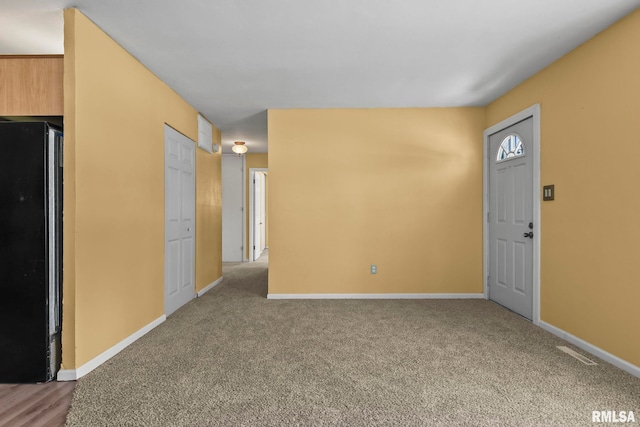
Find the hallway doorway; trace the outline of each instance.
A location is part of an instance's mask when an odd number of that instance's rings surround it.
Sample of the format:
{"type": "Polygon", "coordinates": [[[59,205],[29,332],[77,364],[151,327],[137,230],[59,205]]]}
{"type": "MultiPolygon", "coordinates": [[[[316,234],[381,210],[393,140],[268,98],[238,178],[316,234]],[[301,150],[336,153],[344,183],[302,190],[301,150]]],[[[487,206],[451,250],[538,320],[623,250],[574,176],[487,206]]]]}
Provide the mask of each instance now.
{"type": "Polygon", "coordinates": [[[249,248],[249,261],[257,261],[268,247],[268,168],[251,168],[249,175],[249,248]]]}

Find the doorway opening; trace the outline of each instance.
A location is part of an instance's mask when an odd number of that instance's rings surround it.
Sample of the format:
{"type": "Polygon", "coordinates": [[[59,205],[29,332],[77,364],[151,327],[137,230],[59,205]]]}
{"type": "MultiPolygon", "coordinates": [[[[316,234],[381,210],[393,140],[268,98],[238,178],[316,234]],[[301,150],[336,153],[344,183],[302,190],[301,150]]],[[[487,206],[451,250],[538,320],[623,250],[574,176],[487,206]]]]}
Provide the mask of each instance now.
{"type": "Polygon", "coordinates": [[[268,168],[250,168],[249,173],[249,261],[255,261],[268,254],[268,168]]]}

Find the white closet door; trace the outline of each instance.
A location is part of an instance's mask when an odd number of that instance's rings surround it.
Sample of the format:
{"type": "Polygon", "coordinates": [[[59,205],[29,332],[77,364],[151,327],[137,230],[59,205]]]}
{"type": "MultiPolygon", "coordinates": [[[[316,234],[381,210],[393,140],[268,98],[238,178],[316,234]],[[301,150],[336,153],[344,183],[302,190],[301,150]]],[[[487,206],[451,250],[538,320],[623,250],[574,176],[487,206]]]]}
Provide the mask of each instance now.
{"type": "Polygon", "coordinates": [[[195,143],[170,127],[165,125],[165,314],[169,315],[195,297],[195,285],[194,281],[195,271],[195,143]]]}

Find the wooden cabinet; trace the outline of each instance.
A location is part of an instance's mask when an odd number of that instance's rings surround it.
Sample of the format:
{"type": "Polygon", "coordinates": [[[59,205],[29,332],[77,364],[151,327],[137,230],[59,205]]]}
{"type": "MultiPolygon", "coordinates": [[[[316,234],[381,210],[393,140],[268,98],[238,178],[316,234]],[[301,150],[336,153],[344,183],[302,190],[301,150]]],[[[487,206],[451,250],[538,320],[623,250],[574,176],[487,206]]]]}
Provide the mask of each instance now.
{"type": "Polygon", "coordinates": [[[0,116],[62,116],[64,112],[63,89],[63,55],[29,56],[23,56],[5,55],[0,57],[0,116]]]}

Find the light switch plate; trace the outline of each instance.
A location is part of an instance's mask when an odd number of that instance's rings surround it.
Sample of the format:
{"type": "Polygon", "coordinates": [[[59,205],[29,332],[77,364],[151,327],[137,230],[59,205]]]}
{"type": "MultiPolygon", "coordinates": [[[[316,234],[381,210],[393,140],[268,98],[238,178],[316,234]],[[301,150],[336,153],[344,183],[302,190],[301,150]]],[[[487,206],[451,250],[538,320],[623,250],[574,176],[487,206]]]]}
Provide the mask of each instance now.
{"type": "Polygon", "coordinates": [[[550,201],[554,200],[555,196],[555,194],[554,185],[547,185],[543,187],[543,201],[550,201]]]}

